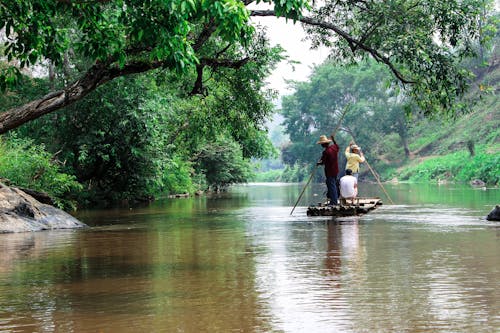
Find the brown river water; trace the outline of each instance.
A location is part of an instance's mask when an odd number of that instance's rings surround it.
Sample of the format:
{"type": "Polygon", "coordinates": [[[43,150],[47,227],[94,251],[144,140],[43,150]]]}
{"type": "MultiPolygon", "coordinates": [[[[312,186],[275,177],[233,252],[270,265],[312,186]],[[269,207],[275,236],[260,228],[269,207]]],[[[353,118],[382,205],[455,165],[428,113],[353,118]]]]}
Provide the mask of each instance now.
{"type": "MultiPolygon", "coordinates": [[[[368,332],[500,332],[500,222],[489,222],[483,218],[500,200],[500,189],[475,189],[459,185],[384,185],[395,204],[387,204],[365,216],[339,219],[306,216],[307,204],[322,201],[324,184],[311,185],[292,215],[291,211],[304,184],[250,184],[231,188],[228,193],[217,196],[160,200],[147,207],[80,211],[76,216],[91,227],[84,230],[54,231],[0,235],[0,332],[368,332]]],[[[361,184],[361,195],[384,195],[376,185],[361,184]]]]}

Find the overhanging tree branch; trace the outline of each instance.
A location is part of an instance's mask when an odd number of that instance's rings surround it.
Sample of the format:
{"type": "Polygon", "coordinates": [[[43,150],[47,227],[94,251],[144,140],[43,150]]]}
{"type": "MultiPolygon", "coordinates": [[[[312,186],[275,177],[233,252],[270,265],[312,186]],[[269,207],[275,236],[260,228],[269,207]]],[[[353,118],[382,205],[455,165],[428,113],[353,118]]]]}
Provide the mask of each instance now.
{"type": "Polygon", "coordinates": [[[251,60],[249,57],[247,57],[239,60],[223,59],[204,58],[200,59],[200,63],[196,66],[197,78],[195,82],[194,86],[189,95],[204,94],[205,90],[203,87],[203,71],[205,67],[210,67],[215,69],[219,67],[222,67],[235,69],[239,69],[251,60]]]}
{"type": "Polygon", "coordinates": [[[101,85],[115,78],[126,75],[144,72],[164,66],[167,63],[163,61],[151,62],[143,62],[139,61],[130,63],[121,68],[110,60],[107,62],[98,62],[93,66],[79,79],[61,90],[55,91],[22,106],[14,108],[0,114],[0,135],[29,121],[40,117],[46,114],[69,105],[81,99],[101,85]]]}
{"type": "MultiPolygon", "coordinates": [[[[383,63],[388,66],[395,76],[403,83],[415,83],[415,81],[410,80],[404,77],[397,69],[394,65],[389,58],[383,55],[378,51],[372,48],[367,45],[362,41],[357,40],[351,36],[346,32],[335,25],[327,22],[320,21],[316,19],[310,17],[302,16],[297,20],[305,24],[313,26],[317,26],[334,32],[346,41],[350,45],[353,52],[358,48],[363,50],[367,52],[377,61],[383,63]]],[[[251,16],[276,16],[275,11],[271,10],[251,10],[251,16]]]]}

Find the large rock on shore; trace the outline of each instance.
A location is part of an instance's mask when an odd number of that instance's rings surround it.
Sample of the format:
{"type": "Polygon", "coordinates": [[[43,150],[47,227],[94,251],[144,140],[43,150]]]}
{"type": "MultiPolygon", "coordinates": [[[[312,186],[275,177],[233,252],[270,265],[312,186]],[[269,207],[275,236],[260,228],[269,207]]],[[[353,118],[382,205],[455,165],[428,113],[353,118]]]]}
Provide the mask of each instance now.
{"type": "Polygon", "coordinates": [[[18,188],[10,187],[0,183],[0,233],[36,231],[44,230],[78,228],[86,227],[86,225],[67,213],[59,209],[47,204],[41,203],[32,196],[18,188]]]}
{"type": "Polygon", "coordinates": [[[494,209],[486,216],[487,220],[492,221],[500,221],[500,206],[498,205],[496,205],[494,209]]]}

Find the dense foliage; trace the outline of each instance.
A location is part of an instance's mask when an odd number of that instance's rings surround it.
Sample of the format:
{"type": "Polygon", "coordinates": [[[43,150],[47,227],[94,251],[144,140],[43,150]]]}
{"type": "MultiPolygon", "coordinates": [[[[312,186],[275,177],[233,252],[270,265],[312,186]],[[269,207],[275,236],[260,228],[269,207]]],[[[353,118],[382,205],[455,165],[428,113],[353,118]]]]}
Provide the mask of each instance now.
{"type": "Polygon", "coordinates": [[[401,83],[410,84],[410,94],[418,96],[421,107],[428,113],[449,110],[456,96],[463,93],[468,73],[456,65],[459,60],[473,52],[472,45],[479,41],[486,42],[489,36],[487,14],[493,2],[488,0],[413,1],[408,0],[356,2],[331,0],[311,3],[301,0],[263,1],[271,5],[272,10],[247,9],[254,1],[223,0],[209,1],[157,0],[153,1],[131,0],[96,1],[20,0],[1,3],[0,8],[0,28],[5,29],[5,47],[2,52],[9,63],[0,73],[0,87],[5,88],[15,84],[22,68],[47,63],[56,68],[70,70],[72,65],[67,58],[73,55],[82,60],[80,74],[76,80],[61,82],[60,88],[32,102],[0,114],[0,133],[6,132],[38,117],[69,105],[83,98],[98,87],[118,77],[160,68],[175,70],[181,73],[197,72],[191,93],[204,94],[204,73],[205,69],[240,68],[248,62],[258,61],[259,56],[251,42],[255,36],[255,28],[249,19],[252,15],[285,17],[305,24],[314,44],[323,44],[332,48],[333,55],[340,60],[352,62],[369,56],[389,67],[401,83]]]}
{"type": "MultiPolygon", "coordinates": [[[[358,66],[338,66],[329,61],[315,69],[308,82],[299,82],[294,85],[295,93],[283,99],[282,107],[285,129],[290,136],[291,144],[282,147],[282,154],[283,162],[291,167],[297,164],[301,166],[308,165],[318,160],[322,150],[320,146],[315,144],[321,134],[329,135],[338,128],[335,136],[343,151],[350,141],[354,140],[364,147],[368,158],[383,154],[397,155],[402,159],[408,155],[407,141],[408,129],[405,111],[411,109],[404,94],[396,87],[390,84],[390,78],[384,67],[370,61],[358,66]],[[386,143],[382,141],[381,137],[395,132],[399,137],[399,145],[395,151],[392,145],[389,150],[386,143]]],[[[343,154],[339,154],[342,162],[343,154]]]]}
{"type": "Polygon", "coordinates": [[[206,178],[208,184],[213,191],[218,191],[234,183],[243,183],[248,180],[251,172],[249,162],[244,160],[242,151],[239,145],[230,139],[223,137],[219,137],[212,142],[207,144],[200,149],[194,158],[198,167],[202,171],[206,178]]]}
{"type": "MultiPolygon", "coordinates": [[[[209,186],[218,189],[235,182],[245,182],[249,177],[249,157],[265,157],[269,151],[270,144],[258,120],[270,112],[271,106],[262,95],[260,101],[261,105],[250,114],[243,109],[222,105],[227,102],[223,96],[216,98],[217,94],[201,99],[197,97],[181,98],[164,89],[169,86],[159,82],[150,75],[114,81],[104,89],[99,89],[87,98],[52,117],[45,118],[18,129],[19,134],[45,144],[50,151],[57,152],[57,159],[64,162],[64,169],[67,173],[74,174],[86,190],[80,198],[80,203],[113,202],[124,199],[145,200],[164,194],[192,192],[209,186]],[[218,153],[212,161],[208,154],[216,145],[218,153]]],[[[222,87],[221,81],[214,81],[213,88],[222,87]]],[[[246,95],[239,94],[248,98],[250,89],[246,95]]]]}
{"type": "Polygon", "coordinates": [[[21,187],[47,193],[58,207],[68,209],[75,208],[75,204],[76,194],[82,190],[82,185],[76,181],[75,177],[61,171],[62,167],[53,161],[53,156],[45,150],[43,146],[35,146],[31,141],[13,137],[8,140],[2,140],[0,143],[0,174],[3,180],[21,187]]]}
{"type": "MultiPolygon", "coordinates": [[[[210,187],[218,190],[232,183],[247,181],[249,174],[249,159],[266,157],[273,150],[263,127],[272,110],[270,99],[274,96],[273,92],[265,89],[264,80],[277,61],[281,58],[281,48],[268,48],[265,41],[257,39],[255,52],[260,52],[260,60],[245,65],[237,70],[228,68],[215,72],[206,72],[204,87],[209,95],[205,96],[189,95],[179,88],[188,85],[192,77],[179,75],[174,72],[162,71],[117,79],[105,86],[97,89],[86,98],[50,116],[35,121],[19,128],[18,133],[46,146],[51,152],[57,152],[58,159],[65,162],[64,169],[67,173],[74,174],[86,190],[80,198],[80,203],[113,202],[124,200],[148,200],[159,195],[190,192],[210,187]],[[207,151],[222,142],[231,142],[214,161],[207,157],[207,151]]],[[[13,90],[3,98],[8,102],[21,97],[31,84],[33,90],[37,89],[39,79],[25,82],[22,92],[13,90]]],[[[65,75],[78,75],[76,67],[73,72],[65,75]]]]}
{"type": "Polygon", "coordinates": [[[442,181],[448,181],[467,182],[478,179],[489,184],[500,184],[500,154],[496,153],[488,152],[486,146],[482,145],[477,149],[476,155],[472,156],[466,151],[460,151],[446,155],[428,159],[417,165],[407,168],[397,176],[402,180],[407,180],[417,182],[442,181]]]}

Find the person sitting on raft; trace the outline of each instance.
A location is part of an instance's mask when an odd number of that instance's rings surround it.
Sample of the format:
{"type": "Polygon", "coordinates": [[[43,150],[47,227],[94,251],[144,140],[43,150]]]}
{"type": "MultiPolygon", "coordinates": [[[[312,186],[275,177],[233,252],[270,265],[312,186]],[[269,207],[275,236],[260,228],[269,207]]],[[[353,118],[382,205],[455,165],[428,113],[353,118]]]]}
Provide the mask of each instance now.
{"type": "Polygon", "coordinates": [[[354,204],[354,200],[357,196],[357,188],[358,190],[357,184],[357,180],[352,174],[352,170],[350,169],[346,169],[345,172],[345,176],[341,177],[340,180],[340,189],[341,203],[346,205],[347,201],[347,200],[351,200],[351,203],[354,204]]]}

